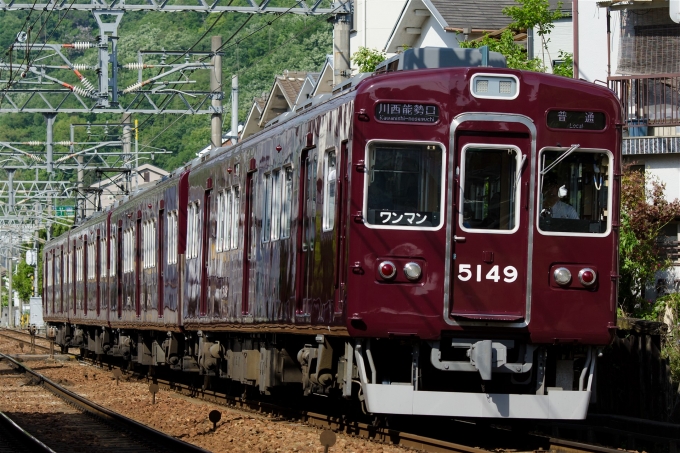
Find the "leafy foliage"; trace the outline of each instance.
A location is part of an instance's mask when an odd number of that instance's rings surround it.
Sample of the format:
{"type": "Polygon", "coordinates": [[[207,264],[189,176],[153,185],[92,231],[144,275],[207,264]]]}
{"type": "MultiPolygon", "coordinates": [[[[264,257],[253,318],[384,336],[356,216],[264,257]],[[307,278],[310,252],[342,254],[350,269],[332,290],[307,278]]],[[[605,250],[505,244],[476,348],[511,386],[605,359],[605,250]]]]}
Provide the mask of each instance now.
{"type": "Polygon", "coordinates": [[[18,299],[23,302],[28,302],[33,293],[33,287],[34,267],[27,264],[23,257],[17,266],[16,272],[13,276],[13,290],[17,292],[18,299]]]}
{"type": "Polygon", "coordinates": [[[619,255],[621,279],[619,286],[619,306],[624,313],[639,318],[647,318],[654,307],[644,299],[645,286],[654,278],[655,273],[669,267],[672,263],[661,255],[657,240],[663,227],[680,214],[680,201],[676,200],[670,202],[664,198],[665,185],[652,175],[632,170],[628,166],[624,171],[621,183],[621,222],[619,255]]]}
{"type": "Polygon", "coordinates": [[[358,65],[359,71],[362,73],[375,71],[378,64],[385,60],[386,56],[385,52],[375,49],[370,49],[362,46],[352,55],[351,60],[358,65]]]}
{"type": "Polygon", "coordinates": [[[558,10],[562,7],[562,2],[558,2],[556,10],[550,11],[548,0],[514,0],[520,5],[507,7],[503,9],[503,13],[514,20],[508,27],[516,30],[524,30],[536,27],[538,36],[543,37],[551,33],[554,26],[554,22],[562,17],[562,13],[558,10]]]}
{"type": "Polygon", "coordinates": [[[558,58],[564,62],[560,64],[553,68],[553,74],[562,76],[570,78],[573,78],[573,54],[571,53],[560,50],[558,54],[558,58]]]}
{"type": "Polygon", "coordinates": [[[506,57],[508,67],[514,69],[527,70],[544,73],[545,69],[541,60],[537,58],[529,60],[527,58],[526,52],[522,46],[514,42],[512,30],[505,30],[497,40],[486,35],[479,41],[464,41],[459,43],[461,48],[478,48],[484,46],[488,46],[489,50],[501,53],[506,57]]]}

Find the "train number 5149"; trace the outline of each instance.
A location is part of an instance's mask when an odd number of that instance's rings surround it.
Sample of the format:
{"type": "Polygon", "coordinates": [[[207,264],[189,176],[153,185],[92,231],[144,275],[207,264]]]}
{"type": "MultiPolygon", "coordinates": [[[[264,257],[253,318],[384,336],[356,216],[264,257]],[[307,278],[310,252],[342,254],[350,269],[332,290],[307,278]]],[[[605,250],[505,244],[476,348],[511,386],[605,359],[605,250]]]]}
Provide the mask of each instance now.
{"type": "Polygon", "coordinates": [[[458,273],[458,279],[465,282],[471,280],[474,274],[475,281],[480,282],[483,280],[490,280],[497,283],[502,280],[507,283],[511,283],[517,280],[518,274],[517,269],[513,266],[507,266],[503,268],[503,276],[502,278],[499,272],[500,269],[498,265],[492,266],[485,275],[482,269],[482,265],[477,265],[474,273],[471,265],[469,264],[459,264],[458,273]]]}

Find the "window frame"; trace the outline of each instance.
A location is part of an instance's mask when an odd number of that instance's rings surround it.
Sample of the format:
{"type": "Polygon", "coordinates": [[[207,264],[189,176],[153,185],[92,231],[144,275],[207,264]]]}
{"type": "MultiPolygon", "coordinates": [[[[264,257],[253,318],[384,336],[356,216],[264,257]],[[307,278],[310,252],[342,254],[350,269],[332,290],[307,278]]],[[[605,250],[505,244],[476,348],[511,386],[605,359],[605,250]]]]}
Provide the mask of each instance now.
{"type": "Polygon", "coordinates": [[[322,231],[324,232],[333,231],[335,227],[335,221],[337,202],[337,180],[338,164],[337,159],[338,157],[335,148],[329,148],[324,152],[323,185],[323,196],[322,219],[322,231]],[[330,174],[329,165],[331,154],[335,159],[335,164],[334,166],[335,176],[332,182],[329,178],[330,174]],[[329,204],[331,184],[335,184],[335,191],[333,197],[333,202],[332,206],[329,204]]]}
{"type": "Polygon", "coordinates": [[[458,223],[457,228],[459,228],[467,233],[478,234],[513,234],[519,230],[521,221],[520,209],[522,192],[522,185],[517,179],[517,172],[521,171],[521,165],[523,153],[521,149],[514,145],[502,145],[479,143],[467,143],[460,152],[460,160],[459,164],[460,170],[460,178],[458,198],[458,223]],[[502,230],[498,229],[470,228],[464,226],[464,214],[463,209],[464,205],[463,201],[466,180],[465,165],[465,160],[466,154],[469,148],[484,149],[514,150],[516,152],[515,161],[515,208],[515,225],[513,229],[502,230]]]}
{"type": "Polygon", "coordinates": [[[401,140],[379,139],[372,139],[367,142],[365,148],[364,161],[366,164],[364,171],[364,180],[362,210],[362,216],[364,220],[368,218],[368,204],[369,170],[368,165],[370,161],[370,154],[371,148],[377,144],[398,145],[434,145],[440,147],[442,156],[441,168],[440,191],[440,220],[438,225],[430,227],[409,226],[399,225],[383,225],[371,224],[366,221],[362,222],[364,226],[370,229],[383,229],[409,231],[437,231],[443,228],[445,224],[446,208],[445,202],[446,186],[446,176],[448,148],[442,142],[434,141],[413,141],[401,140]]]}
{"type": "Polygon", "coordinates": [[[609,161],[609,168],[607,182],[608,191],[607,210],[607,227],[604,233],[557,232],[541,230],[539,225],[542,199],[541,200],[543,178],[541,174],[543,156],[546,151],[551,151],[564,150],[564,147],[545,146],[538,153],[538,179],[536,182],[536,194],[534,219],[537,230],[539,234],[546,236],[579,237],[606,237],[610,235],[612,230],[613,202],[613,195],[612,191],[613,185],[613,178],[615,161],[613,152],[607,149],[599,148],[578,148],[573,153],[607,154],[609,161]]]}

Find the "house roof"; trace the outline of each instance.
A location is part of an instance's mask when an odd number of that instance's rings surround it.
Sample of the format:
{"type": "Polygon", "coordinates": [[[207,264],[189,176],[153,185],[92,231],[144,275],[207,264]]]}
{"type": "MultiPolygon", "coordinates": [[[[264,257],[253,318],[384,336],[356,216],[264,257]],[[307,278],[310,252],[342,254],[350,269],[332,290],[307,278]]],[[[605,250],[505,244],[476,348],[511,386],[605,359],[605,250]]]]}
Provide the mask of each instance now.
{"type": "Polygon", "coordinates": [[[435,7],[446,23],[445,29],[448,31],[458,31],[464,28],[470,28],[474,30],[480,30],[491,31],[500,29],[506,27],[512,21],[511,18],[503,14],[502,10],[507,7],[512,6],[517,6],[516,0],[457,0],[453,2],[446,0],[430,0],[431,4],[435,7]]]}

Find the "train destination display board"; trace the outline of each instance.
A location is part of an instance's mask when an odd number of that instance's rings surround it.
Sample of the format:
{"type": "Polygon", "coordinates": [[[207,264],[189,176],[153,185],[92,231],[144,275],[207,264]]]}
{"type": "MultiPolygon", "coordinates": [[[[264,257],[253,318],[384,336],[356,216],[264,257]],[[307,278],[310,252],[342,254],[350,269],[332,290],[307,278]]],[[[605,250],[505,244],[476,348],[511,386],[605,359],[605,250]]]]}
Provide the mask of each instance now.
{"type": "Polygon", "coordinates": [[[439,119],[439,107],[435,105],[407,103],[377,103],[375,110],[375,116],[377,120],[388,122],[428,123],[436,123],[439,119]]]}
{"type": "Polygon", "coordinates": [[[606,116],[603,112],[581,111],[557,110],[549,110],[547,117],[547,126],[551,128],[560,129],[571,129],[594,130],[604,130],[606,126],[606,116]]]}

